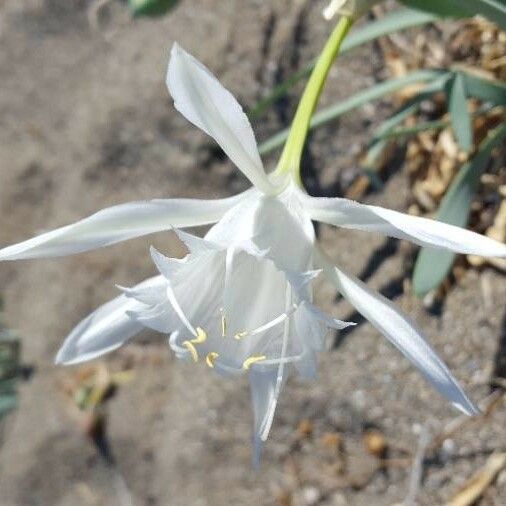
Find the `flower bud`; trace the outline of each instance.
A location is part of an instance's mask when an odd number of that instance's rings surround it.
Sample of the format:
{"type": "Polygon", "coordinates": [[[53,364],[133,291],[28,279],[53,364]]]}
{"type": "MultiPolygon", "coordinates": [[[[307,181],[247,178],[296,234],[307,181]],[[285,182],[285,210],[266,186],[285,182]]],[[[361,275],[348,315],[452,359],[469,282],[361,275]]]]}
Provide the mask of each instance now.
{"type": "Polygon", "coordinates": [[[363,15],[375,4],[380,2],[382,0],[331,0],[330,4],[324,9],[323,14],[324,18],[328,20],[332,19],[336,14],[340,14],[346,16],[357,19],[363,15]]]}

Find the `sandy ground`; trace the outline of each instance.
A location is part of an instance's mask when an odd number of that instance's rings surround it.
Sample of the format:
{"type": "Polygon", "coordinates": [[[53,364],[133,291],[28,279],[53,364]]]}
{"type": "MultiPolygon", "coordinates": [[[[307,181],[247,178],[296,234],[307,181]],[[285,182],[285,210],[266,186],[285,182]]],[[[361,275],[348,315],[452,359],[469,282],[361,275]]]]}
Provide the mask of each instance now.
{"type": "MultiPolygon", "coordinates": [[[[247,185],[210,142],[174,110],[163,83],[168,51],[175,39],[209,66],[246,106],[252,106],[265,89],[316,54],[329,28],[319,17],[323,1],[281,0],[215,0],[185,1],[167,18],[129,22],[121,2],[112,5],[111,17],[100,34],[89,28],[86,0],[4,0],[0,5],[0,245],[6,245],[89,214],[110,204],[156,197],[216,197],[233,194],[247,185]]],[[[135,366],[135,380],[121,388],[108,405],[110,446],[137,505],[313,505],[388,505],[401,502],[407,494],[410,468],[409,456],[415,453],[421,426],[435,436],[457,415],[370,325],[363,324],[340,339],[340,346],[321,357],[320,378],[315,384],[290,379],[280,404],[260,472],[254,473],[250,464],[251,415],[246,380],[224,382],[204,369],[175,361],[162,337],[146,334],[142,341],[106,359],[112,367],[129,359],[135,366]],[[364,446],[364,432],[373,428],[383,433],[399,465],[383,468],[364,446]],[[299,438],[302,424],[308,436],[299,438]]],[[[112,475],[73,418],[61,385],[76,372],[51,365],[61,340],[82,317],[115,294],[114,284],[130,285],[155,272],[147,252],[150,243],[171,255],[182,255],[185,249],[168,233],[61,260],[0,264],[0,289],[5,299],[7,323],[23,336],[24,360],[35,372],[20,388],[21,406],[9,421],[0,453],[0,505],[119,505],[112,475]]],[[[434,344],[475,401],[487,397],[502,334],[506,283],[496,271],[471,272],[450,293],[440,316],[429,315],[402,282],[409,274],[414,250],[376,236],[321,227],[321,243],[341,264],[393,298],[423,326],[434,344]]],[[[500,406],[489,419],[456,432],[428,461],[418,497],[419,504],[440,504],[451,498],[494,449],[505,451],[506,410],[500,406]]],[[[379,104],[313,134],[305,168],[318,174],[308,181],[313,191],[336,195],[354,170],[353,155],[387,108],[379,104]]],[[[374,81],[381,65],[370,46],[343,58],[330,77],[323,101],[331,103],[374,81]]],[[[405,211],[408,202],[407,181],[401,171],[390,176],[383,192],[367,200],[405,211]]],[[[296,93],[255,125],[260,141],[287,123],[293,110],[296,93]]],[[[356,317],[328,285],[320,285],[316,296],[322,307],[345,319],[356,317]]],[[[506,504],[506,476],[503,472],[480,504],[506,504]]]]}

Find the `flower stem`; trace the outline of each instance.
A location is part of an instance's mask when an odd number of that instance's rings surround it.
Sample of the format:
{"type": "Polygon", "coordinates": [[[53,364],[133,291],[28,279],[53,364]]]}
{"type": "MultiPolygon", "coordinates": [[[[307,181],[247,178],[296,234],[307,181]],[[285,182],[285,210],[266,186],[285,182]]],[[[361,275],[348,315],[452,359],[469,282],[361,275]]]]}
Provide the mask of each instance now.
{"type": "Polygon", "coordinates": [[[307,135],[311,118],[321,93],[331,66],[339,51],[341,44],[349,30],[352,24],[352,18],[344,16],[340,19],[325,45],[312,72],[299,104],[282,154],[278,164],[277,171],[279,173],[291,172],[294,178],[300,183],[300,166],[303,149],[307,135]]]}

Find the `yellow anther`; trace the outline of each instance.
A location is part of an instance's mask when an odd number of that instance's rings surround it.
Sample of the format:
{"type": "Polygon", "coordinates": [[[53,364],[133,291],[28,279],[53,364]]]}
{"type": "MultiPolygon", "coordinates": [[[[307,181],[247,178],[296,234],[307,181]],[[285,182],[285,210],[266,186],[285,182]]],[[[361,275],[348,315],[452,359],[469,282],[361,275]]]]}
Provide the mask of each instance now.
{"type": "Polygon", "coordinates": [[[222,333],[222,337],[225,337],[227,332],[227,324],[226,319],[224,315],[222,315],[221,320],[222,333]]]}
{"type": "Polygon", "coordinates": [[[239,340],[246,336],[249,333],[246,331],[243,331],[236,333],[234,336],[235,339],[239,340]]]}
{"type": "Polygon", "coordinates": [[[207,338],[207,334],[201,327],[196,327],[197,337],[191,340],[183,341],[182,345],[186,347],[191,354],[194,362],[198,362],[198,353],[196,349],[195,345],[201,344],[205,342],[207,338]]]}
{"type": "Polygon", "coordinates": [[[219,354],[216,352],[211,352],[207,354],[206,359],[206,363],[210,368],[214,368],[214,364],[215,360],[219,357],[219,354]]]}
{"type": "Polygon", "coordinates": [[[191,354],[194,361],[194,362],[198,362],[198,354],[196,349],[194,345],[191,341],[185,341],[181,344],[186,347],[191,354]]]}
{"type": "Polygon", "coordinates": [[[205,342],[207,338],[207,334],[202,328],[198,327],[196,328],[197,336],[196,338],[191,340],[191,343],[196,344],[201,344],[205,342]]]}
{"type": "Polygon", "coordinates": [[[265,355],[261,355],[256,356],[251,356],[244,361],[242,367],[244,370],[248,370],[254,363],[260,362],[266,359],[265,355]]]}

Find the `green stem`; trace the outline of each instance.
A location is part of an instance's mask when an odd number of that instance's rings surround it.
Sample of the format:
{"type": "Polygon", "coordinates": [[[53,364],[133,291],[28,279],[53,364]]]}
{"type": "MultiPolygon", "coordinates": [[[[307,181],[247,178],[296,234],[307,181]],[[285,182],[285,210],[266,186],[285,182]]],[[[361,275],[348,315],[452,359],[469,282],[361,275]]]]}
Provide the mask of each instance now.
{"type": "Polygon", "coordinates": [[[291,172],[300,183],[300,164],[304,145],[309,128],[310,121],[324,85],[331,66],[339,51],[341,44],[352,24],[352,19],[348,17],[342,17],[329,38],[318,60],[310,77],[298,106],[286,143],[277,168],[278,173],[291,172]]]}

